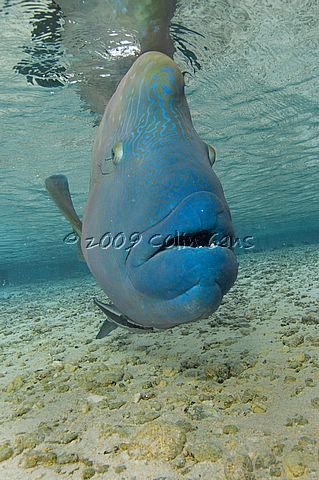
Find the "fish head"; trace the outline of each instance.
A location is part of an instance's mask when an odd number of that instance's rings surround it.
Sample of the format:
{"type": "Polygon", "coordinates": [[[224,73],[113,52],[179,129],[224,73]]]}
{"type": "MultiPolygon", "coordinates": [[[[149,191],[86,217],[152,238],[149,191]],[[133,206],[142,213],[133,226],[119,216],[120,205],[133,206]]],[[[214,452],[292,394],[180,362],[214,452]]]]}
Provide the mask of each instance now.
{"type": "Polygon", "coordinates": [[[224,295],[234,283],[237,275],[237,261],[230,245],[234,235],[230,212],[220,183],[212,168],[215,158],[215,150],[201,140],[193,126],[184,91],[184,79],[181,71],[172,59],[158,52],[148,52],[139,57],[120,83],[106,110],[97,134],[93,151],[92,187],[83,223],[82,249],[90,269],[106,293],[120,311],[138,325],[163,329],[207,317],[218,308],[224,295]],[[112,241],[120,237],[121,249],[114,244],[101,245],[101,239],[108,233],[112,241]],[[88,248],[87,239],[95,240],[95,245],[88,248]],[[221,243],[221,239],[228,239],[225,245],[221,243]]]}

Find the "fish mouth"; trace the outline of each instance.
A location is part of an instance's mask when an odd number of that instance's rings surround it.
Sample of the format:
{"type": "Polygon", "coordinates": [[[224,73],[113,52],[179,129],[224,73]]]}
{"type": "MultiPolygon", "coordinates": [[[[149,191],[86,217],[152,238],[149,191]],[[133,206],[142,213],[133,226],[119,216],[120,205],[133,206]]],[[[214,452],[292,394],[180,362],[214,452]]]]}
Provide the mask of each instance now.
{"type": "Polygon", "coordinates": [[[209,293],[217,287],[219,300],[230,288],[237,277],[237,263],[235,255],[232,250],[234,232],[227,203],[212,192],[200,191],[192,194],[185,198],[159,222],[143,232],[142,239],[130,252],[126,260],[129,278],[136,289],[154,298],[171,299],[187,293],[193,288],[197,286],[209,293]]]}
{"type": "Polygon", "coordinates": [[[213,193],[205,191],[199,191],[190,195],[177,204],[163,219],[142,233],[141,242],[132,249],[129,253],[132,266],[138,267],[158,255],[166,251],[174,249],[180,250],[189,248],[194,249],[203,249],[207,248],[212,249],[218,247],[232,250],[235,237],[230,214],[227,204],[221,200],[218,196],[213,193]]]}
{"type": "Polygon", "coordinates": [[[219,233],[212,229],[210,230],[203,230],[186,233],[180,232],[182,233],[176,232],[174,236],[169,236],[164,240],[163,244],[152,256],[169,249],[175,248],[179,249],[186,248],[213,248],[219,246],[223,248],[227,248],[232,249],[234,244],[234,236],[227,234],[227,235],[219,233]]]}

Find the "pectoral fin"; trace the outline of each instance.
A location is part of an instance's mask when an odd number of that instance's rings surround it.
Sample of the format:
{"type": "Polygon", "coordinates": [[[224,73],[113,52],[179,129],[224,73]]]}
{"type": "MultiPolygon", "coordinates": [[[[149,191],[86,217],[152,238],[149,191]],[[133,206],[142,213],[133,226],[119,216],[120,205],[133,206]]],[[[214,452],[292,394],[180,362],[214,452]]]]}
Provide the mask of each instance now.
{"type": "Polygon", "coordinates": [[[74,208],[70,193],[68,181],[66,176],[62,175],[54,175],[49,177],[45,181],[45,185],[48,192],[51,198],[62,213],[72,226],[77,235],[81,238],[82,230],[82,223],[77,214],[74,208]]]}

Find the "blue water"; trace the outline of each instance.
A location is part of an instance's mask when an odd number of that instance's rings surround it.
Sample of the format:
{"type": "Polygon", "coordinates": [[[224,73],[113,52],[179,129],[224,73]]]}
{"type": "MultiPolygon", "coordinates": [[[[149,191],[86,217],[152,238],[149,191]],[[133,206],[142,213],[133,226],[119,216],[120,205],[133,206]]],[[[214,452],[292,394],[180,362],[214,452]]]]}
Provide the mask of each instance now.
{"type": "MultiPolygon", "coordinates": [[[[319,134],[318,108],[319,104],[319,3],[315,1],[194,1],[183,0],[178,7],[172,28],[178,48],[175,59],[186,74],[187,95],[195,126],[202,138],[217,147],[216,171],[222,182],[239,238],[253,237],[253,249],[238,248],[239,253],[252,253],[259,250],[308,243],[318,243],[319,225],[319,134]]],[[[138,50],[138,38],[132,21],[117,16],[113,2],[79,2],[81,9],[70,16],[72,23],[60,16],[58,34],[52,39],[46,30],[36,39],[32,37],[35,13],[52,18],[52,4],[48,1],[29,2],[1,0],[0,40],[2,54],[0,60],[1,108],[1,164],[0,217],[1,221],[0,274],[2,283],[26,281],[48,277],[86,274],[86,268],[78,259],[76,248],[62,242],[70,228],[47,196],[44,187],[44,178],[55,173],[62,173],[68,176],[75,205],[81,217],[88,193],[91,147],[99,117],[79,95],[79,86],[86,84],[106,88],[108,96],[125,69],[126,55],[138,50]],[[50,68],[43,69],[36,48],[46,43],[50,68]],[[28,78],[15,68],[23,62],[34,67],[28,78]],[[35,64],[40,65],[40,77],[50,80],[44,87],[36,82],[35,64]]]]}

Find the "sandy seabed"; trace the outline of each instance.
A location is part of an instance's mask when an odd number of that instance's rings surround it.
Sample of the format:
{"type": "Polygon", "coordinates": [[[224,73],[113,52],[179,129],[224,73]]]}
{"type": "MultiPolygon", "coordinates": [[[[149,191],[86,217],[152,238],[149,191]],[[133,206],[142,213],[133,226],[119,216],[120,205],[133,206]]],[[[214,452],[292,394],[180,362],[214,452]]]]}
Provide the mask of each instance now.
{"type": "Polygon", "coordinates": [[[319,479],[319,247],[309,246],[241,256],[238,281],[217,312],[207,320],[159,333],[137,335],[118,328],[103,340],[94,340],[104,316],[93,304],[92,297],[97,296],[103,300],[103,295],[91,277],[1,289],[0,344],[0,480],[70,479],[187,480],[319,479]]]}

